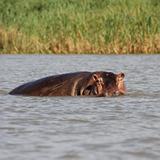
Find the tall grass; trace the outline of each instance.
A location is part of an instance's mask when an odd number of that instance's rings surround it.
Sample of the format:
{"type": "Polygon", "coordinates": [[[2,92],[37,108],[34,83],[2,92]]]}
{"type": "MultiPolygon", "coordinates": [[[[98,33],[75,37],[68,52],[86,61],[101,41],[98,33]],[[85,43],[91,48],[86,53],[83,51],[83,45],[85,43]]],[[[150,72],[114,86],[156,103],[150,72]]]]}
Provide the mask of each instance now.
{"type": "Polygon", "coordinates": [[[160,0],[83,0],[17,0],[0,0],[0,53],[114,53],[118,54],[123,53],[160,53],[160,0]]]}

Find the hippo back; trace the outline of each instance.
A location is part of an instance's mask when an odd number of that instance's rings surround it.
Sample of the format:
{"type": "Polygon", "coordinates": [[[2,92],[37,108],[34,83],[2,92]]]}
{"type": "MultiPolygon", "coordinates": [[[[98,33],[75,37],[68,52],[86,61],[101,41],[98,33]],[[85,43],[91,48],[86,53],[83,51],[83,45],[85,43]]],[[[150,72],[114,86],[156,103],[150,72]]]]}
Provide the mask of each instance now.
{"type": "Polygon", "coordinates": [[[73,73],[70,73],[58,75],[46,77],[41,79],[26,83],[12,90],[9,94],[14,95],[21,95],[40,96],[65,96],[63,95],[73,96],[78,93],[75,93],[75,90],[78,90],[77,85],[80,80],[83,79],[89,75],[90,75],[90,72],[77,72],[73,73]]]}

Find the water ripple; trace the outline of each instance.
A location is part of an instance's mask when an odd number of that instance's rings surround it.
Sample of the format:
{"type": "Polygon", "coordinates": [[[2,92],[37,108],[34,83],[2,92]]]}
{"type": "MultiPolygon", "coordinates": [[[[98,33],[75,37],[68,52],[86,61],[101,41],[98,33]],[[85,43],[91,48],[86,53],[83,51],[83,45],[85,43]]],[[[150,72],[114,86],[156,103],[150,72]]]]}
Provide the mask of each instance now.
{"type": "Polygon", "coordinates": [[[124,159],[131,160],[139,159],[158,160],[160,156],[160,109],[159,105],[160,95],[160,87],[159,56],[95,56],[91,56],[87,55],[83,56],[78,55],[64,56],[46,56],[41,55],[33,56],[23,55],[17,56],[9,55],[7,56],[2,56],[0,60],[0,68],[4,69],[0,71],[1,75],[0,84],[0,137],[1,141],[0,146],[0,151],[1,159],[7,160],[11,159],[16,160],[24,160],[35,159],[42,160],[46,159],[69,160],[82,159],[86,160],[91,159],[108,159],[119,160],[124,159]],[[35,79],[54,74],[76,71],[89,70],[89,71],[102,70],[108,70],[117,72],[122,71],[126,74],[127,95],[118,97],[100,97],[96,98],[84,97],[37,97],[15,96],[8,95],[8,92],[19,84],[35,79]]]}

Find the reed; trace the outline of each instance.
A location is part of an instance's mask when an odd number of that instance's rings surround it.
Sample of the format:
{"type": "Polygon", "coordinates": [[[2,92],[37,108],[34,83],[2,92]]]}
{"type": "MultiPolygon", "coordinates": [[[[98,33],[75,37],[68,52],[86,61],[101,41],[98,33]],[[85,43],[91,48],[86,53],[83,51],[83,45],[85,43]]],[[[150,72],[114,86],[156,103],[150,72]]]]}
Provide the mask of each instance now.
{"type": "Polygon", "coordinates": [[[116,54],[131,53],[160,53],[160,0],[154,0],[97,0],[44,0],[0,0],[0,53],[58,53],[56,54],[62,53],[66,54],[73,53],[91,53],[108,54],[112,53],[116,54]]]}

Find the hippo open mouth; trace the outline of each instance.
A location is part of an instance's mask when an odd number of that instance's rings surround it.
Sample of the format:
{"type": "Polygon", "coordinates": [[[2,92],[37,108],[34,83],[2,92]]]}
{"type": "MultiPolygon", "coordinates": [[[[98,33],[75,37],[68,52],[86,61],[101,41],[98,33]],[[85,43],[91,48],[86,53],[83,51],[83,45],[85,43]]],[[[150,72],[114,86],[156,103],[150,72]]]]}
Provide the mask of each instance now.
{"type": "Polygon", "coordinates": [[[9,94],[16,95],[41,96],[106,96],[121,95],[125,94],[126,91],[124,83],[124,77],[125,77],[124,73],[115,74],[111,72],[105,72],[101,71],[99,72],[80,72],[70,73],[58,75],[47,77],[41,79],[26,83],[12,90],[9,94]]]}

